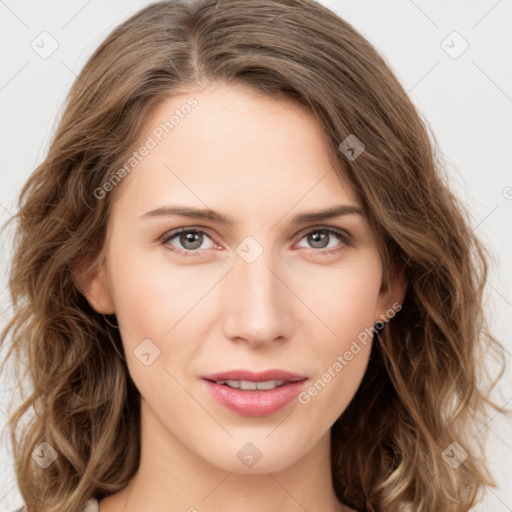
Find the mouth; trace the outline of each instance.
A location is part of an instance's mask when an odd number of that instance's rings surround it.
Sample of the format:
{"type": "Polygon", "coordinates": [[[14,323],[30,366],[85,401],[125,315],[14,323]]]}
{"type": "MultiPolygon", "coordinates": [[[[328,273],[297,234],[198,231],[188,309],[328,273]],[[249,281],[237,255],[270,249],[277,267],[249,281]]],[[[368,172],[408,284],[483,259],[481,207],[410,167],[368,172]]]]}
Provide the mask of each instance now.
{"type": "Polygon", "coordinates": [[[272,370],[256,373],[244,370],[236,370],[227,372],[208,375],[202,377],[206,384],[208,390],[215,400],[231,411],[244,416],[268,416],[280,410],[290,403],[299,393],[307,379],[306,376],[282,370],[272,370]]]}

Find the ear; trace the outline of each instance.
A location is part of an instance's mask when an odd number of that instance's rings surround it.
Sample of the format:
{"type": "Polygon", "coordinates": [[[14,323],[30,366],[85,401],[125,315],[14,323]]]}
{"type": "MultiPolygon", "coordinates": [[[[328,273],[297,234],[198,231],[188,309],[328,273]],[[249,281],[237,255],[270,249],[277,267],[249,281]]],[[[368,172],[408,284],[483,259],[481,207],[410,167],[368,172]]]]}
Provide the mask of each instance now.
{"type": "Polygon", "coordinates": [[[407,287],[407,282],[405,278],[404,268],[391,265],[388,271],[384,271],[381,288],[379,295],[375,319],[374,322],[388,322],[396,312],[400,310],[403,303],[407,287]]]}
{"type": "Polygon", "coordinates": [[[85,297],[92,308],[100,314],[114,314],[115,310],[109,283],[105,259],[101,254],[91,266],[90,260],[83,261],[72,266],[72,273],[75,281],[80,291],[85,297]]]}

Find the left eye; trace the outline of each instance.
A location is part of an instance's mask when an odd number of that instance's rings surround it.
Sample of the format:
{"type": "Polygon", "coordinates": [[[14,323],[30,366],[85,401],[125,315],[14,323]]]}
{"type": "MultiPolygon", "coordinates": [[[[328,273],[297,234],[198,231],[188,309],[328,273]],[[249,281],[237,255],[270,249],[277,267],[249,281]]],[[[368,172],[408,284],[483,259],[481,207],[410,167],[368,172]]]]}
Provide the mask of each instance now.
{"type": "MultiPolygon", "coordinates": [[[[336,247],[336,244],[329,246],[328,244],[331,239],[333,235],[342,241],[347,243],[347,237],[343,233],[336,230],[328,229],[315,229],[315,230],[308,232],[301,240],[305,238],[307,239],[308,243],[311,243],[313,248],[320,249],[336,247]]],[[[331,251],[325,251],[328,252],[333,252],[331,251]]]]}
{"type": "MultiPolygon", "coordinates": [[[[206,239],[210,240],[210,245],[202,249],[212,248],[214,245],[210,236],[204,230],[188,229],[184,229],[171,233],[163,238],[162,244],[168,245],[170,250],[182,253],[187,256],[192,256],[198,254],[193,252],[198,250],[206,239]],[[182,247],[177,247],[169,242],[177,238],[182,247]]],[[[348,235],[341,231],[324,228],[311,230],[300,239],[306,239],[311,246],[308,248],[319,249],[330,249],[322,252],[330,253],[340,251],[348,242],[348,235]],[[332,239],[333,235],[342,242],[341,247],[337,247],[337,244],[329,245],[329,243],[332,239]]]]}

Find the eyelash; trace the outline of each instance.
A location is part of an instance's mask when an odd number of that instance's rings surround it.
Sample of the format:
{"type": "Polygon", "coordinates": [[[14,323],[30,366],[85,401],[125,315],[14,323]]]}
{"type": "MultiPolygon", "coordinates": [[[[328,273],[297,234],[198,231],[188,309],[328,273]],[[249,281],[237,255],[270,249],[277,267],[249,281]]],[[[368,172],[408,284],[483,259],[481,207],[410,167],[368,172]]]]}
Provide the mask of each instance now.
{"type": "MultiPolygon", "coordinates": [[[[216,241],[204,230],[196,228],[183,228],[165,234],[161,239],[161,243],[166,246],[167,249],[174,253],[188,257],[200,256],[204,250],[188,251],[181,250],[169,245],[169,241],[183,233],[201,233],[207,236],[214,242],[216,241]]],[[[346,248],[346,246],[351,246],[351,237],[346,232],[333,228],[322,227],[320,228],[315,228],[305,233],[299,240],[301,240],[311,233],[324,232],[335,235],[340,238],[342,242],[341,246],[335,249],[324,250],[320,249],[310,248],[311,250],[327,255],[337,254],[346,248]]]]}

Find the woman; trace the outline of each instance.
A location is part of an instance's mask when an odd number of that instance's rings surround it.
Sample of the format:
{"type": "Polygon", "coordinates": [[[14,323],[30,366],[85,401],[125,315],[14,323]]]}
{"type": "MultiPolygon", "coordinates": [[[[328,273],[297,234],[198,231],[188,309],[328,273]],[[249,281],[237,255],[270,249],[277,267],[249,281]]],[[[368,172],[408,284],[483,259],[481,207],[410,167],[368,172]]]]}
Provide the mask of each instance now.
{"type": "Polygon", "coordinates": [[[468,511],[492,479],[469,433],[471,422],[483,417],[491,400],[477,379],[484,351],[501,349],[486,327],[481,298],[487,270],[485,249],[472,232],[464,208],[449,191],[425,127],[400,84],[373,47],[347,23],[312,0],[204,1],[190,5],[172,1],[150,5],[116,28],[91,57],[70,91],[65,111],[46,158],[22,189],[11,284],[15,313],[1,339],[13,338],[10,353],[29,358],[25,364],[35,390],[10,417],[17,481],[27,510],[125,512],[264,510],[277,511],[468,511]],[[15,436],[23,415],[33,406],[38,414],[15,436]]]}

